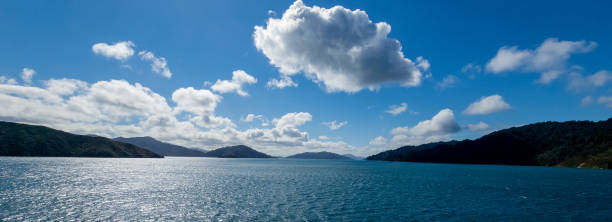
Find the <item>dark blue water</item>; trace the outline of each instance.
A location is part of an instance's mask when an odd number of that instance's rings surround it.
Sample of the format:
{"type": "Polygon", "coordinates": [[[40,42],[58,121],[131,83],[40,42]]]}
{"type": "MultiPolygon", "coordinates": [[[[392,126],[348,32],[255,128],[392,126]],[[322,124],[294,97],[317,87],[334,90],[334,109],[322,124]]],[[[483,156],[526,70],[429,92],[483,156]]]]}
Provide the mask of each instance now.
{"type": "Polygon", "coordinates": [[[304,221],[397,221],[466,220],[489,221],[612,221],[612,170],[599,170],[480,165],[468,165],[312,160],[181,158],[149,159],[49,158],[26,158],[4,157],[0,159],[0,220],[7,221],[36,220],[174,220],[304,221]]]}

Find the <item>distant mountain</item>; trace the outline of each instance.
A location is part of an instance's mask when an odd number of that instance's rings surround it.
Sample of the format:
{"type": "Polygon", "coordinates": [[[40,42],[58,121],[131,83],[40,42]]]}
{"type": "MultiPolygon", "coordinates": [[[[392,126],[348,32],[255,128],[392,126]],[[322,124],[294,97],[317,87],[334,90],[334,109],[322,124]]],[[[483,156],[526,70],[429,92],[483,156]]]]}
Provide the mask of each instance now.
{"type": "Polygon", "coordinates": [[[454,141],[428,144],[417,146],[407,146],[387,151],[368,157],[369,160],[458,163],[487,164],[530,165],[571,167],[598,168],[610,169],[612,165],[612,118],[605,121],[594,122],[587,121],[549,122],[537,123],[519,127],[514,127],[494,132],[475,140],[454,141]]]}
{"type": "Polygon", "coordinates": [[[323,151],[325,152],[306,152],[293,155],[287,157],[287,158],[300,159],[350,159],[350,158],[345,156],[334,153],[323,151]]]}
{"type": "Polygon", "coordinates": [[[206,157],[230,158],[272,158],[272,157],[266,154],[257,151],[247,146],[243,145],[236,145],[238,146],[233,146],[225,147],[213,150],[206,153],[205,154],[206,157]]]}
{"type": "Polygon", "coordinates": [[[38,156],[61,157],[152,157],[161,158],[161,155],[134,145],[115,141],[107,138],[96,136],[77,135],[41,126],[23,124],[0,121],[0,156],[38,156]]]}
{"type": "Polygon", "coordinates": [[[162,155],[167,156],[197,157],[205,157],[205,152],[184,147],[172,144],[159,141],[151,137],[135,137],[129,138],[120,137],[113,139],[116,141],[132,144],[149,150],[162,155]]]}
{"type": "Polygon", "coordinates": [[[352,154],[343,154],[343,156],[347,157],[354,160],[363,160],[366,158],[364,157],[356,156],[352,154]]]}
{"type": "Polygon", "coordinates": [[[190,149],[202,152],[203,153],[205,153],[209,151],[203,148],[195,147],[187,147],[185,148],[190,149]]]}

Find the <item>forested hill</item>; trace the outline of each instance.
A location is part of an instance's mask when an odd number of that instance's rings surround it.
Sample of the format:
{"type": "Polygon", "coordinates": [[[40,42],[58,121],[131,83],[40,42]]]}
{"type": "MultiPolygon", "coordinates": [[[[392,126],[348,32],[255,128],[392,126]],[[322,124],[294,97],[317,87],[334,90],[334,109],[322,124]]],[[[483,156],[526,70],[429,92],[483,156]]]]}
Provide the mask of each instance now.
{"type": "Polygon", "coordinates": [[[334,153],[328,152],[303,152],[305,153],[301,153],[289,156],[286,158],[299,159],[350,159],[350,158],[345,156],[334,153]]]}
{"type": "Polygon", "coordinates": [[[158,154],[131,144],[114,141],[107,138],[96,136],[77,135],[57,130],[42,126],[31,125],[0,121],[0,156],[41,156],[64,157],[164,157],[158,154]]]}
{"type": "Polygon", "coordinates": [[[272,158],[272,157],[264,153],[259,152],[247,146],[243,145],[235,145],[237,146],[233,146],[225,147],[213,150],[205,153],[206,158],[207,157],[230,158],[272,158]]]}
{"type": "Polygon", "coordinates": [[[132,144],[149,150],[162,155],[167,156],[197,157],[201,157],[205,156],[205,152],[176,145],[159,141],[151,137],[133,137],[129,138],[119,137],[114,139],[116,141],[132,144]]]}
{"type": "Polygon", "coordinates": [[[426,144],[418,146],[407,146],[387,151],[368,157],[368,160],[456,163],[489,164],[530,165],[571,167],[600,168],[610,169],[612,165],[612,119],[596,122],[588,121],[545,122],[510,128],[494,132],[475,140],[456,141],[426,144]]]}

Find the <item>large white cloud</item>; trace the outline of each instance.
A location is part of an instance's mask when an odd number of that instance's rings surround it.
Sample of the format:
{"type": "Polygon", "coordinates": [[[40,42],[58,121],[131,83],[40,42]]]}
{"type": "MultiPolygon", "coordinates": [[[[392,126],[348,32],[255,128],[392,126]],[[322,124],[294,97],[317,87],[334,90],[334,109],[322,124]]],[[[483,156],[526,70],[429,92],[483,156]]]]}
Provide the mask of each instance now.
{"type": "Polygon", "coordinates": [[[51,92],[52,94],[61,95],[71,95],[77,91],[80,90],[86,89],[89,85],[85,82],[80,80],[63,78],[61,79],[50,79],[44,82],[44,86],[45,85],[47,90],[51,92]]]}
{"type": "Polygon", "coordinates": [[[75,95],[69,98],[67,102],[72,108],[81,112],[90,114],[93,117],[104,120],[116,122],[124,118],[132,116],[150,115],[158,113],[166,113],[172,110],[167,104],[165,98],[138,83],[131,84],[123,80],[111,80],[109,81],[100,81],[93,84],[83,93],[75,95]]]}
{"type": "MultiPolygon", "coordinates": [[[[122,80],[99,81],[91,84],[75,79],[51,79],[42,82],[43,86],[39,87],[28,85],[15,85],[0,83],[0,102],[5,108],[0,110],[0,120],[43,125],[80,134],[93,134],[110,137],[151,136],[161,140],[185,146],[212,149],[228,145],[245,144],[272,155],[287,155],[309,151],[330,151],[340,153],[352,153],[358,155],[369,155],[381,150],[357,148],[340,141],[322,141],[308,137],[309,133],[298,129],[312,120],[312,114],[305,112],[288,113],[272,120],[272,125],[266,128],[252,128],[245,130],[239,130],[232,120],[215,114],[215,110],[222,97],[207,89],[179,88],[171,96],[174,106],[169,105],[164,97],[138,83],[132,83],[122,80]]],[[[247,115],[247,119],[262,119],[262,126],[264,119],[262,115],[247,115]]]]}
{"type": "Polygon", "coordinates": [[[391,30],[390,25],[383,22],[373,23],[364,10],[350,10],[338,5],[329,9],[314,6],[310,7],[306,6],[299,0],[293,3],[283,14],[281,18],[269,18],[265,26],[256,26],[253,36],[255,45],[283,75],[288,76],[303,72],[316,83],[321,83],[328,92],[356,92],[366,88],[373,90],[379,88],[382,83],[398,83],[403,86],[415,86],[421,84],[422,74],[420,68],[429,70],[429,62],[421,58],[417,64],[403,56],[400,41],[387,37],[391,30]]]}
{"type": "Polygon", "coordinates": [[[209,90],[205,89],[198,90],[191,87],[181,88],[174,91],[172,95],[172,100],[177,104],[174,108],[174,113],[179,114],[185,112],[193,114],[189,120],[190,122],[194,123],[198,126],[205,128],[234,127],[236,126],[230,119],[214,115],[215,110],[222,97],[213,93],[209,90]]]}
{"type": "Polygon", "coordinates": [[[500,48],[495,56],[486,64],[486,71],[493,73],[500,73],[510,71],[533,72],[541,73],[539,83],[547,84],[558,77],[566,71],[567,62],[573,54],[590,52],[598,45],[594,42],[580,41],[560,41],[556,38],[550,38],[545,40],[542,44],[535,49],[519,49],[518,46],[504,46],[500,48]]]}
{"type": "Polygon", "coordinates": [[[140,51],[138,54],[143,61],[147,61],[151,62],[151,70],[156,73],[161,75],[167,78],[171,78],[172,74],[167,64],[167,60],[163,57],[156,57],[154,53],[144,50],[146,51],[140,51]]]}
{"type": "Polygon", "coordinates": [[[232,80],[222,80],[218,79],[211,87],[212,90],[219,93],[227,93],[234,92],[241,96],[246,96],[250,95],[241,88],[245,84],[253,84],[257,83],[257,79],[242,70],[237,70],[232,72],[232,80]]]}
{"type": "Polygon", "coordinates": [[[52,80],[45,82],[47,88],[28,86],[0,84],[0,103],[5,104],[10,108],[0,110],[0,118],[39,124],[66,124],[71,123],[88,124],[104,122],[109,123],[116,123],[135,116],[144,116],[162,112],[171,112],[164,98],[153,92],[149,89],[138,84],[133,85],[121,80],[101,81],[91,85],[78,80],[68,79],[52,80]],[[62,85],[69,87],[60,89],[56,87],[62,85]],[[79,93],[73,95],[74,91],[79,93]]]}
{"type": "Polygon", "coordinates": [[[465,114],[476,115],[482,115],[507,110],[512,107],[505,101],[504,101],[503,97],[497,94],[485,97],[481,97],[480,100],[470,104],[464,112],[465,114]]]}
{"type": "Polygon", "coordinates": [[[419,122],[418,124],[412,127],[397,127],[391,130],[392,137],[390,145],[392,146],[417,145],[425,143],[441,141],[450,139],[450,134],[460,131],[461,128],[455,119],[453,111],[449,109],[443,109],[430,119],[419,122]]]}
{"type": "Polygon", "coordinates": [[[92,46],[92,51],[96,54],[104,56],[107,58],[113,58],[117,60],[125,60],[129,58],[134,55],[134,51],[133,47],[136,45],[130,41],[121,41],[110,45],[106,43],[97,43],[92,46]]]}
{"type": "Polygon", "coordinates": [[[222,97],[213,93],[209,90],[205,89],[198,90],[191,87],[185,88],[180,88],[174,91],[172,95],[172,100],[178,105],[174,108],[176,112],[189,112],[195,114],[209,114],[213,113],[216,108],[217,104],[221,101],[222,97]]]}

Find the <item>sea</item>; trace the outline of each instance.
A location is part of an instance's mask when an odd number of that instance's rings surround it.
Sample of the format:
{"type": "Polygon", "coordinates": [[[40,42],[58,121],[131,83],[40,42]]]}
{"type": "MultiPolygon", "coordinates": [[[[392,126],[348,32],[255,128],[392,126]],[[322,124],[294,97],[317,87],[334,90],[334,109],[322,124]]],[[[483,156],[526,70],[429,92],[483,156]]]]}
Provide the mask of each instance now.
{"type": "Polygon", "coordinates": [[[612,171],[606,170],[518,166],[445,164],[341,160],[251,159],[234,159],[167,157],[163,159],[0,157],[0,221],[277,221],[612,221],[612,171]]]}

